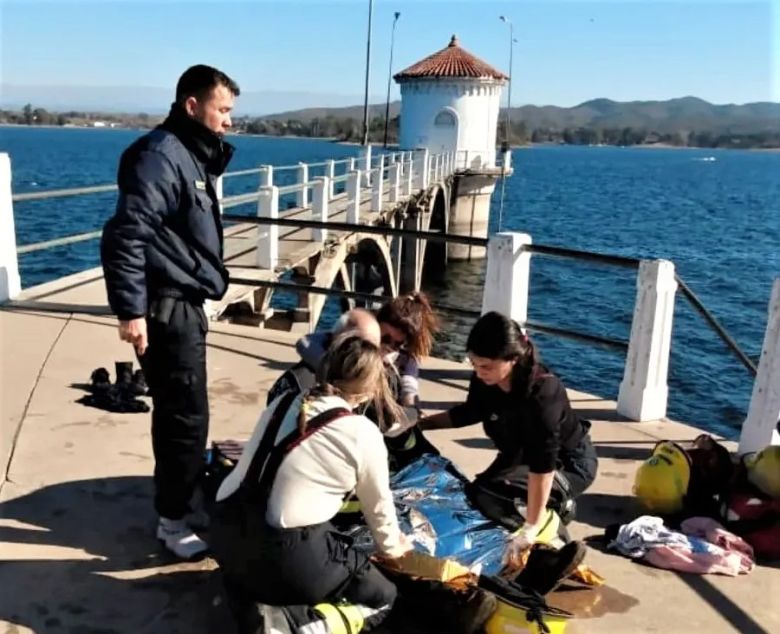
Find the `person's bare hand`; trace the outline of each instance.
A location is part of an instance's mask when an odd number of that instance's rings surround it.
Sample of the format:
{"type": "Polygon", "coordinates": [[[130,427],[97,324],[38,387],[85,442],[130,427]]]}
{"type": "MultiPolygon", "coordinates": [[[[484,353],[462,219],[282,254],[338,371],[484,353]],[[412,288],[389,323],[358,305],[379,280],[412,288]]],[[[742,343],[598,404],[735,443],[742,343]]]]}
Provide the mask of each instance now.
{"type": "Polygon", "coordinates": [[[143,356],[148,346],[147,327],[146,320],[143,316],[129,320],[119,320],[119,336],[121,340],[132,344],[139,356],[143,356]]]}

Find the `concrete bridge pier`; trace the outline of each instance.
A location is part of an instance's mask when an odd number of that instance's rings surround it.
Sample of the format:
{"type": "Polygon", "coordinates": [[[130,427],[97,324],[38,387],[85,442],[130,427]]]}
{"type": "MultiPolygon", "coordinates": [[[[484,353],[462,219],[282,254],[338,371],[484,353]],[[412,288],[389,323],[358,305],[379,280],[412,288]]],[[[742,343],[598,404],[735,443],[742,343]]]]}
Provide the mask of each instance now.
{"type": "MultiPolygon", "coordinates": [[[[496,178],[489,175],[469,175],[456,173],[454,177],[449,216],[449,232],[459,235],[468,235],[474,237],[487,238],[488,232],[491,198],[496,186],[496,178]]],[[[482,259],[486,257],[486,247],[452,243],[447,245],[447,258],[454,260],[463,260],[482,259]]]]}

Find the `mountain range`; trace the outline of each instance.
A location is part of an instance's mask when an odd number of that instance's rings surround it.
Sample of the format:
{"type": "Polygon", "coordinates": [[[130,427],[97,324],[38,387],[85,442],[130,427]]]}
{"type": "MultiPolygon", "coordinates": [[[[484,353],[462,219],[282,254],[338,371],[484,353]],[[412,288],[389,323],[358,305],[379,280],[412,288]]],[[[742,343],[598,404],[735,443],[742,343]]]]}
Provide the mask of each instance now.
{"type": "MultiPolygon", "coordinates": [[[[557,129],[585,127],[596,128],[621,128],[628,127],[652,130],[659,133],[671,133],[683,130],[707,130],[713,132],[753,133],[757,132],[780,131],[780,103],[768,102],[716,105],[699,98],[688,96],[664,101],[641,101],[619,102],[604,98],[590,100],[573,107],[543,106],[527,105],[511,108],[510,115],[514,124],[524,123],[528,129],[557,129]]],[[[316,118],[323,119],[328,117],[362,119],[363,106],[351,106],[334,108],[309,108],[264,115],[261,119],[279,121],[296,120],[307,124],[316,118]]],[[[371,105],[371,117],[384,117],[384,104],[371,105]]],[[[390,103],[390,117],[396,117],[400,111],[400,101],[390,103]]]]}

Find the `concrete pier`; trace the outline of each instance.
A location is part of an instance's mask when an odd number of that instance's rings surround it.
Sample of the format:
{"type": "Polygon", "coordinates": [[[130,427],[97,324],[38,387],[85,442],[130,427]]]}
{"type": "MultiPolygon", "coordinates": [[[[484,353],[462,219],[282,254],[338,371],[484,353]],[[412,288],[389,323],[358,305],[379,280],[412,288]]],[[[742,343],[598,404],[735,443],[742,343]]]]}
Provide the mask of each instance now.
{"type": "MultiPolygon", "coordinates": [[[[212,560],[187,565],[170,561],[153,538],[150,423],[148,414],[112,414],[75,403],[94,368],[134,358],[129,346],[118,341],[114,319],[93,314],[106,305],[101,278],[89,272],[24,292],[21,299],[37,297],[39,302],[68,302],[79,307],[75,312],[46,312],[10,307],[0,310],[0,394],[2,437],[0,460],[5,474],[0,491],[0,633],[79,632],[188,633],[231,632],[212,560]]],[[[665,419],[634,423],[617,416],[615,402],[571,390],[572,402],[582,415],[594,421],[593,434],[600,460],[598,479],[582,500],[573,535],[591,543],[587,562],[608,581],[600,590],[563,588],[549,597],[549,602],[576,613],[566,632],[570,634],[645,632],[735,632],[766,633],[780,631],[780,618],[775,599],[780,591],[780,570],[762,566],[743,578],[681,575],[644,566],[605,552],[598,539],[607,525],[631,519],[638,513],[630,492],[634,471],[658,439],[691,440],[700,430],[665,419]]],[[[261,411],[267,388],[295,357],[293,334],[215,323],[209,336],[209,388],[212,418],[211,439],[248,438],[261,411]]],[[[465,365],[432,358],[423,365],[421,391],[425,411],[437,411],[464,399],[469,370],[465,365]]],[[[488,464],[494,452],[479,426],[429,433],[433,442],[467,474],[473,475],[488,464]]]]}

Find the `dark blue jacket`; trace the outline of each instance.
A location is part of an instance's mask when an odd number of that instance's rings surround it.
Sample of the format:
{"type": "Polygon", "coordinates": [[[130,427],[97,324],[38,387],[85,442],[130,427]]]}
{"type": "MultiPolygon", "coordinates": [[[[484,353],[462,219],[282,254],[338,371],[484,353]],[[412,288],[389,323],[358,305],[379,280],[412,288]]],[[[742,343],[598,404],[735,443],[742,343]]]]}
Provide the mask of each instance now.
{"type": "Polygon", "coordinates": [[[223,235],[215,184],[232,156],[233,148],[175,106],[164,123],[129,146],[121,156],[118,172],[119,195],[115,215],[105,224],[101,244],[101,256],[110,307],[121,320],[146,315],[150,303],[161,289],[172,289],[195,302],[221,298],[227,289],[228,274],[223,262],[223,235]]]}

